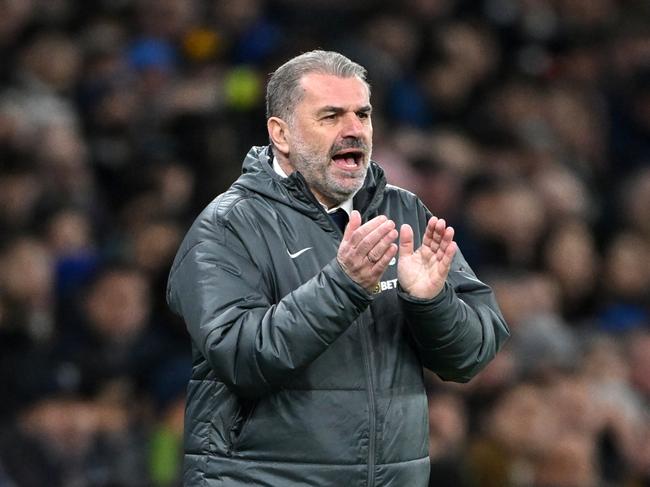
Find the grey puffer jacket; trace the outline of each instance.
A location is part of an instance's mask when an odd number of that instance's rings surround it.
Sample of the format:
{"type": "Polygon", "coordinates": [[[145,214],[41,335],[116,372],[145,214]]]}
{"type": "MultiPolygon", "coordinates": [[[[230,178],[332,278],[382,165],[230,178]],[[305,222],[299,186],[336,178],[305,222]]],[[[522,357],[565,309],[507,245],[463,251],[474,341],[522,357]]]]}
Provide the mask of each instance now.
{"type": "MultiPolygon", "coordinates": [[[[489,287],[479,281],[458,251],[443,292],[432,300],[413,299],[398,288],[395,262],[388,267],[375,293],[369,293],[349,278],[335,259],[342,234],[315,199],[299,172],[283,180],[272,170],[269,147],[253,147],[244,161],[242,176],[202,212],[186,235],[170,272],[167,295],[169,306],[184,318],[193,343],[193,373],[188,388],[185,424],[185,486],[262,486],[283,487],[312,486],[414,487],[427,486],[429,471],[428,446],[428,414],[422,368],[426,367],[448,381],[468,381],[493,357],[509,333],[489,287]]],[[[363,188],[355,195],[354,206],[361,211],[363,221],[384,213],[399,226],[407,222],[414,228],[416,249],[430,215],[416,195],[386,184],[382,169],[372,162],[363,188]]]]}

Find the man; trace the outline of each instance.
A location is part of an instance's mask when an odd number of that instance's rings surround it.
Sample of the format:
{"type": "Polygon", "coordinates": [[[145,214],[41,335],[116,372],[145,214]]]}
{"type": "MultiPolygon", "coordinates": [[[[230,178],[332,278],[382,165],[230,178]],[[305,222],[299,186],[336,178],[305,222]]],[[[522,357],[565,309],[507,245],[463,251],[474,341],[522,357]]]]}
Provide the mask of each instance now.
{"type": "Polygon", "coordinates": [[[336,52],[312,51],[290,60],[273,74],[267,88],[267,124],[271,146],[252,148],[244,161],[242,176],[199,215],[181,246],[169,275],[168,298],[169,306],[184,317],[193,342],[194,364],[188,391],[185,429],[185,484],[219,486],[426,486],[429,474],[427,409],[422,365],[447,380],[466,381],[476,374],[494,355],[509,333],[489,288],[478,280],[457,250],[451,227],[431,214],[413,194],[386,184],[381,168],[370,160],[372,137],[370,94],[363,68],[336,52]],[[342,232],[337,224],[341,210],[350,221],[342,232]]]}

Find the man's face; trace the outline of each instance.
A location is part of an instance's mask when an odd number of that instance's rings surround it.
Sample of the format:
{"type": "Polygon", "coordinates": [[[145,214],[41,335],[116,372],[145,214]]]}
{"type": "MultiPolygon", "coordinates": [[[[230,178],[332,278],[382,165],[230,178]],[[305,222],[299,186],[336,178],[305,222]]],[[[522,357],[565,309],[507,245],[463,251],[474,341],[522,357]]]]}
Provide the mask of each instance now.
{"type": "Polygon", "coordinates": [[[339,204],[352,196],[363,185],[371,155],[372,145],[372,127],[370,113],[369,90],[363,81],[356,77],[342,78],[330,75],[312,73],[302,77],[301,84],[304,91],[302,100],[296,105],[293,116],[289,124],[289,150],[288,157],[290,165],[302,174],[316,197],[329,207],[339,204]]]}

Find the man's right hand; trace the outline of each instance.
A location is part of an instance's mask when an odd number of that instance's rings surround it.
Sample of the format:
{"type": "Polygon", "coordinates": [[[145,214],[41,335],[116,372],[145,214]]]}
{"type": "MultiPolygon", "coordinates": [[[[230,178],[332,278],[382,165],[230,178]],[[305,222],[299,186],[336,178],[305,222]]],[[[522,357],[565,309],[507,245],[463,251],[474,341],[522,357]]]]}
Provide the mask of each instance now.
{"type": "Polygon", "coordinates": [[[372,291],[380,279],[390,261],[397,253],[398,248],[394,241],[399,237],[394,222],[383,215],[378,216],[362,225],[360,213],[353,209],[337,254],[337,260],[347,274],[356,282],[369,291],[372,291]]]}

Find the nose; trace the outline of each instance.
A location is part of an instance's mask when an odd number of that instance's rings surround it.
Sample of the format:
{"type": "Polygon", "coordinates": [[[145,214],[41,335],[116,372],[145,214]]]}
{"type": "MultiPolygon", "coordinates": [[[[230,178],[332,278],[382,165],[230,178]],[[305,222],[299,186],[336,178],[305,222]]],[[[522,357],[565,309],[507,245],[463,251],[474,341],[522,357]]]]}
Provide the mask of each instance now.
{"type": "Polygon", "coordinates": [[[343,118],[343,124],[341,132],[341,137],[351,137],[358,138],[363,136],[366,128],[364,124],[360,119],[357,114],[353,112],[350,112],[345,114],[343,118]]]}

